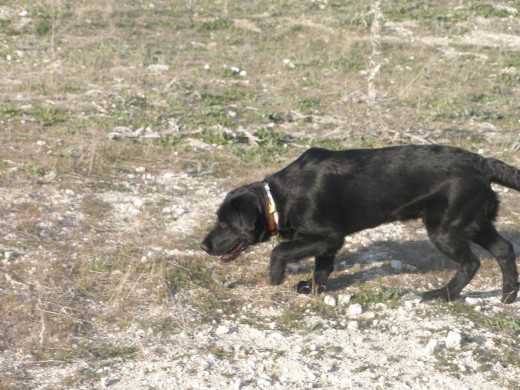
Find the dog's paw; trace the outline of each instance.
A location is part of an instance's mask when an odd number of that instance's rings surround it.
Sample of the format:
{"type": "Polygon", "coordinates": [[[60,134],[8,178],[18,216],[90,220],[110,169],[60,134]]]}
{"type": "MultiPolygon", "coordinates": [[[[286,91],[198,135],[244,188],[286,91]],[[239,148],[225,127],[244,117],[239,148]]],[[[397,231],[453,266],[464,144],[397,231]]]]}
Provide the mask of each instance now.
{"type": "Polygon", "coordinates": [[[294,287],[297,293],[302,294],[311,294],[312,292],[312,280],[308,280],[306,281],[301,281],[297,283],[294,287]]]}
{"type": "Polygon", "coordinates": [[[448,292],[446,288],[442,288],[442,289],[433,290],[426,292],[422,295],[422,302],[430,301],[432,300],[439,299],[443,300],[447,302],[451,300],[449,296],[448,292]]]}
{"type": "Polygon", "coordinates": [[[317,286],[313,284],[313,280],[311,279],[312,280],[302,281],[298,282],[294,287],[297,293],[302,294],[311,294],[316,295],[321,293],[325,291],[325,286],[321,285],[317,286]]]}
{"type": "Polygon", "coordinates": [[[282,283],[284,279],[285,275],[285,271],[284,267],[282,267],[271,264],[269,271],[269,281],[271,285],[278,285],[282,283]]]}
{"type": "Polygon", "coordinates": [[[502,303],[509,304],[515,302],[516,299],[518,294],[518,289],[510,291],[503,291],[502,298],[502,303]]]}

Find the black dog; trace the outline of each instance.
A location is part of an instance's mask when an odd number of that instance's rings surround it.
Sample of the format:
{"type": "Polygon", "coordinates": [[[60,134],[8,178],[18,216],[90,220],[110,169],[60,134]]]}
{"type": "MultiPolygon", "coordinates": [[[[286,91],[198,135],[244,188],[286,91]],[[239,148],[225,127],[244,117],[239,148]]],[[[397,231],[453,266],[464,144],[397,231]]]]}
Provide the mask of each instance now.
{"type": "Polygon", "coordinates": [[[299,293],[322,290],[333,268],[334,257],[343,244],[346,235],[388,222],[422,218],[431,240],[441,252],[457,263],[458,271],[445,287],[424,293],[423,300],[439,298],[449,301],[457,297],[474,276],[480,265],[479,259],[470,251],[470,240],[486,249],[498,260],[503,278],[502,302],[509,303],[516,301],[519,286],[515,255],[511,243],[498,234],[493,224],[498,210],[498,199],[490,184],[494,182],[520,191],[520,171],[496,159],[483,157],[457,148],[434,145],[422,146],[411,145],[369,150],[332,151],[314,148],[307,151],[287,167],[261,181],[230,191],[217,212],[218,222],[203,241],[201,246],[204,251],[225,261],[233,260],[250,245],[266,241],[272,236],[278,234],[285,240],[272,251],[269,270],[271,284],[280,284],[284,279],[286,264],[315,256],[315,270],[312,280],[299,283],[296,287],[299,293]]]}

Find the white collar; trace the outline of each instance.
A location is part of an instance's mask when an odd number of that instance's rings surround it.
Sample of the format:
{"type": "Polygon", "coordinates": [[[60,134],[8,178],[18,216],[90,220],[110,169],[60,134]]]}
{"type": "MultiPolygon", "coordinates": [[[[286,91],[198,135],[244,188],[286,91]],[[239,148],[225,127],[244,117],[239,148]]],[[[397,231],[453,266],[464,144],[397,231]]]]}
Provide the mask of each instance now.
{"type": "Polygon", "coordinates": [[[264,187],[266,192],[268,203],[267,201],[268,227],[272,235],[278,235],[278,230],[279,216],[276,207],[270,188],[267,182],[264,182],[264,187]],[[272,220],[271,218],[272,215],[272,220]],[[274,222],[274,227],[273,225],[274,222]]]}

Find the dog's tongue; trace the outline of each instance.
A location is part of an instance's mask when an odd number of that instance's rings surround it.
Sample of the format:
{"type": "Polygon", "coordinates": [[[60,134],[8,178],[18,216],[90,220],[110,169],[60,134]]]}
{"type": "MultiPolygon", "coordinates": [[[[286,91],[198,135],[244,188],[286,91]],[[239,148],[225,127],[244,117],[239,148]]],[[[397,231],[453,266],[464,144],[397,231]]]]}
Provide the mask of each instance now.
{"type": "Polygon", "coordinates": [[[228,261],[237,257],[247,246],[247,244],[243,242],[240,242],[228,252],[218,257],[220,261],[228,261]]]}

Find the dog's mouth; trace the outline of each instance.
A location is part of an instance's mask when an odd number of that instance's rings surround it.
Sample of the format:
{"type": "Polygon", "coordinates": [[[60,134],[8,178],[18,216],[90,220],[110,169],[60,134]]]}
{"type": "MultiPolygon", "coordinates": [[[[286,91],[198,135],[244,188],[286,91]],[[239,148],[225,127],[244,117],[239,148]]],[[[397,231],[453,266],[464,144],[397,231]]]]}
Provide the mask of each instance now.
{"type": "Polygon", "coordinates": [[[224,262],[228,262],[235,259],[248,247],[248,243],[244,241],[237,243],[229,252],[219,256],[219,260],[220,260],[224,262]]]}

